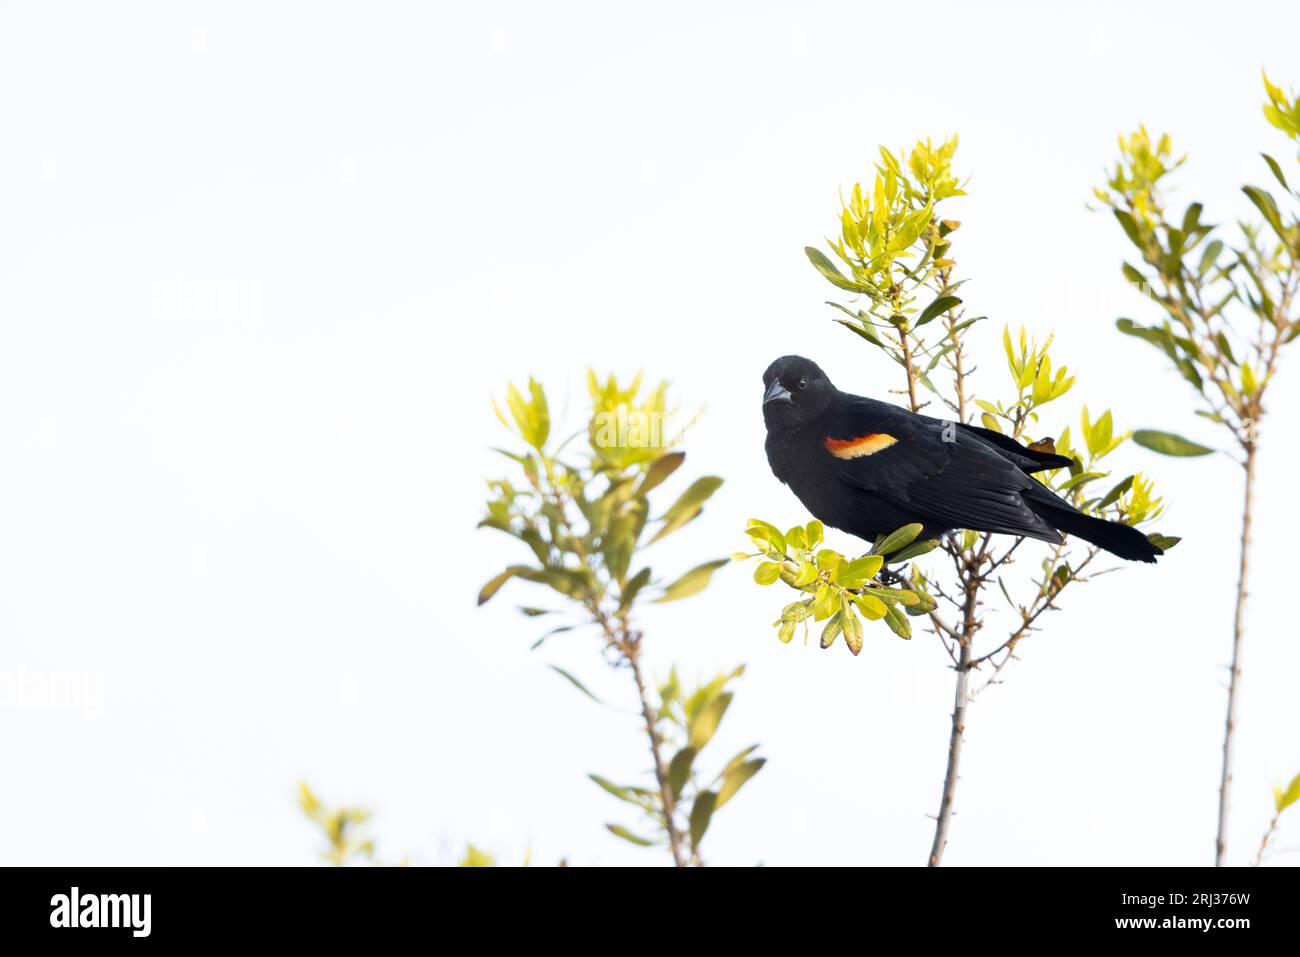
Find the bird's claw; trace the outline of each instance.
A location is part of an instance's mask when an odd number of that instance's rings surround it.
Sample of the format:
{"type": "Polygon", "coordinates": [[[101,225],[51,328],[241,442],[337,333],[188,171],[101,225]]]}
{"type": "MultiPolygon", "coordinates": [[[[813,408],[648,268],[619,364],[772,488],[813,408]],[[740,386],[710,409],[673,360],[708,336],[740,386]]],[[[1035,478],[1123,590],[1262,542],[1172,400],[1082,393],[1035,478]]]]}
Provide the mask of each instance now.
{"type": "Polygon", "coordinates": [[[886,567],[882,567],[877,577],[880,582],[887,587],[896,588],[901,588],[907,586],[909,582],[909,577],[904,575],[901,570],[896,570],[886,567]]]}

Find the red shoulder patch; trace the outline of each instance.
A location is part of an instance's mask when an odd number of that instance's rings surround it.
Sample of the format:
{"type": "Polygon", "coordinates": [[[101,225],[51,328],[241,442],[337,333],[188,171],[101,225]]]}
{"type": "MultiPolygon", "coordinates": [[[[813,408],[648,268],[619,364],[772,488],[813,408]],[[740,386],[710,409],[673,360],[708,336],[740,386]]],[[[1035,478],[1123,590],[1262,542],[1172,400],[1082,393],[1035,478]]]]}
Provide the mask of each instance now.
{"type": "Polygon", "coordinates": [[[852,459],[873,454],[896,443],[897,439],[893,436],[886,433],[868,433],[868,434],[848,439],[841,439],[828,437],[824,441],[824,445],[831,454],[840,459],[852,459]]]}

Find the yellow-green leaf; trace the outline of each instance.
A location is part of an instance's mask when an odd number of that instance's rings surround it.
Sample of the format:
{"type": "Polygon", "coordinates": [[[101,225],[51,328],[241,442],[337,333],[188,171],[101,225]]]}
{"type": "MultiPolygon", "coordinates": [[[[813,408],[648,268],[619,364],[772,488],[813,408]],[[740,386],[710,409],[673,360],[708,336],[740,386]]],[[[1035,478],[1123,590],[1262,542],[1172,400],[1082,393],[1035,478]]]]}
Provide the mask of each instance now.
{"type": "Polygon", "coordinates": [[[609,831],[617,836],[634,844],[640,846],[651,846],[653,841],[635,834],[624,827],[617,824],[610,823],[605,825],[609,831]]]}
{"type": "Polygon", "coordinates": [[[904,526],[884,537],[872,550],[872,554],[886,555],[910,545],[919,535],[924,527],[921,523],[913,523],[904,526]]]}
{"type": "Polygon", "coordinates": [[[762,769],[766,762],[766,758],[756,758],[727,768],[724,772],[724,780],[719,792],[714,810],[720,808],[738,792],[740,788],[762,769]]]}
{"type": "Polygon", "coordinates": [[[1164,455],[1175,456],[1199,456],[1212,453],[1214,450],[1172,433],[1158,430],[1142,429],[1134,431],[1132,438],[1138,445],[1164,455]]]}
{"type": "Polygon", "coordinates": [[[1275,808],[1279,814],[1288,807],[1300,800],[1300,774],[1297,774],[1285,789],[1274,787],[1275,808]]]}
{"type": "Polygon", "coordinates": [[[689,778],[692,765],[697,753],[695,749],[689,747],[679,750],[670,763],[669,770],[669,782],[674,799],[679,798],[689,778]]]}
{"type": "Polygon", "coordinates": [[[689,722],[689,735],[688,746],[698,752],[706,745],[716,731],[733,697],[731,692],[723,692],[710,699],[706,705],[689,722]]]}
{"type": "Polygon", "coordinates": [[[644,473],[636,492],[637,496],[643,496],[666,480],[684,461],[685,453],[680,451],[673,451],[662,455],[653,461],[644,473]]]}
{"type": "Polygon", "coordinates": [[[692,849],[698,849],[703,837],[708,829],[718,798],[717,792],[707,791],[697,795],[693,803],[689,820],[692,849]]]}
{"type": "Polygon", "coordinates": [[[511,578],[535,570],[527,566],[511,566],[493,578],[484,585],[478,595],[477,604],[481,606],[493,597],[500,588],[511,578]]]}
{"type": "Polygon", "coordinates": [[[663,594],[654,601],[659,602],[665,602],[677,600],[696,594],[705,588],[708,584],[714,571],[728,563],[729,559],[724,558],[702,564],[690,570],[666,587],[663,594]]]}
{"type": "Polygon", "coordinates": [[[555,665],[549,665],[551,669],[563,677],[582,693],[595,702],[600,703],[600,699],[593,693],[578,679],[568,671],[555,665]]]}

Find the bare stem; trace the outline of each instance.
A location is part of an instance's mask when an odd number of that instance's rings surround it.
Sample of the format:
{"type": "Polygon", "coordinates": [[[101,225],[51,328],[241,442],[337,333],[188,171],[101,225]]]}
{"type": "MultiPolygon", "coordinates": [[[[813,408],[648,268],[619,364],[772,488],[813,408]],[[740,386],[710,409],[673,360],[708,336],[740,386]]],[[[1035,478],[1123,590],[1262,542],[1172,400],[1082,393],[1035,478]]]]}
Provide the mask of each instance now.
{"type": "Polygon", "coordinates": [[[675,817],[675,801],[670,782],[667,766],[662,757],[662,742],[656,726],[656,716],[639,663],[639,645],[633,641],[623,644],[622,650],[631,670],[638,690],[656,778],[662,802],[665,828],[669,843],[669,849],[676,867],[686,867],[689,862],[685,854],[683,836],[677,827],[675,817]]]}
{"type": "Polygon", "coordinates": [[[948,759],[933,842],[927,864],[931,867],[940,866],[947,841],[955,799],[969,698],[968,686],[971,667],[974,635],[980,625],[977,612],[980,583],[979,568],[988,546],[986,537],[984,548],[968,563],[964,584],[965,596],[957,662],[955,668],[957,675],[954,692],[954,706],[950,731],[948,759]]]}
{"type": "Polygon", "coordinates": [[[1241,659],[1245,621],[1245,606],[1248,595],[1247,586],[1257,445],[1249,436],[1245,444],[1245,482],[1241,532],[1239,573],[1234,621],[1233,643],[1224,738],[1215,862],[1215,866],[1224,866],[1226,857],[1234,743],[1241,672],[1241,659]]]}
{"type": "Polygon", "coordinates": [[[1281,812],[1277,812],[1271,819],[1267,829],[1263,835],[1254,860],[1252,866],[1259,867],[1263,862],[1264,856],[1276,833],[1278,826],[1281,812]]]}
{"type": "Polygon", "coordinates": [[[912,347],[907,330],[900,327],[898,334],[903,355],[908,387],[908,395],[910,410],[915,413],[919,411],[921,406],[918,402],[916,388],[918,374],[913,360],[912,347]]]}
{"type": "Polygon", "coordinates": [[[940,865],[947,841],[959,771],[968,700],[967,692],[970,656],[970,645],[968,641],[960,646],[950,738],[949,753],[940,806],[928,866],[935,867],[940,865]]]}

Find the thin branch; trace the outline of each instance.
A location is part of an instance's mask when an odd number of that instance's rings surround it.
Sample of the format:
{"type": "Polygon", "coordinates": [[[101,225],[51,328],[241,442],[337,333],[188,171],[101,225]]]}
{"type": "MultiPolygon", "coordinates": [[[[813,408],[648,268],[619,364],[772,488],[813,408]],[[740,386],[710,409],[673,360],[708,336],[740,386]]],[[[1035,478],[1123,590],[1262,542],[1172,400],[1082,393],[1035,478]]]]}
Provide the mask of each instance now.
{"type": "Polygon", "coordinates": [[[1265,853],[1272,841],[1278,828],[1281,812],[1279,811],[1272,817],[1266,830],[1262,837],[1254,860],[1252,866],[1257,867],[1261,865],[1263,861],[1265,853]]]}
{"type": "Polygon", "coordinates": [[[1246,446],[1243,507],[1240,544],[1239,572],[1234,620],[1233,640],[1223,750],[1217,830],[1215,848],[1215,866],[1224,866],[1226,859],[1232,772],[1244,633],[1252,518],[1256,455],[1256,445],[1252,442],[1246,446]]]}
{"type": "Polygon", "coordinates": [[[940,865],[946,846],[952,817],[966,722],[966,713],[969,702],[968,687],[973,636],[979,625],[977,614],[979,584],[975,577],[979,571],[976,566],[975,574],[967,579],[965,585],[966,601],[956,670],[957,674],[954,691],[954,705],[950,730],[948,758],[934,836],[927,866],[936,867],[940,865]]]}
{"type": "Polygon", "coordinates": [[[648,689],[639,664],[640,638],[626,643],[624,653],[633,675],[640,699],[645,727],[649,742],[654,771],[662,802],[665,831],[668,838],[670,852],[677,867],[688,866],[689,860],[685,855],[683,836],[677,828],[675,817],[675,800],[672,790],[667,767],[662,755],[662,740],[658,732],[655,711],[651,702],[648,689]]]}

